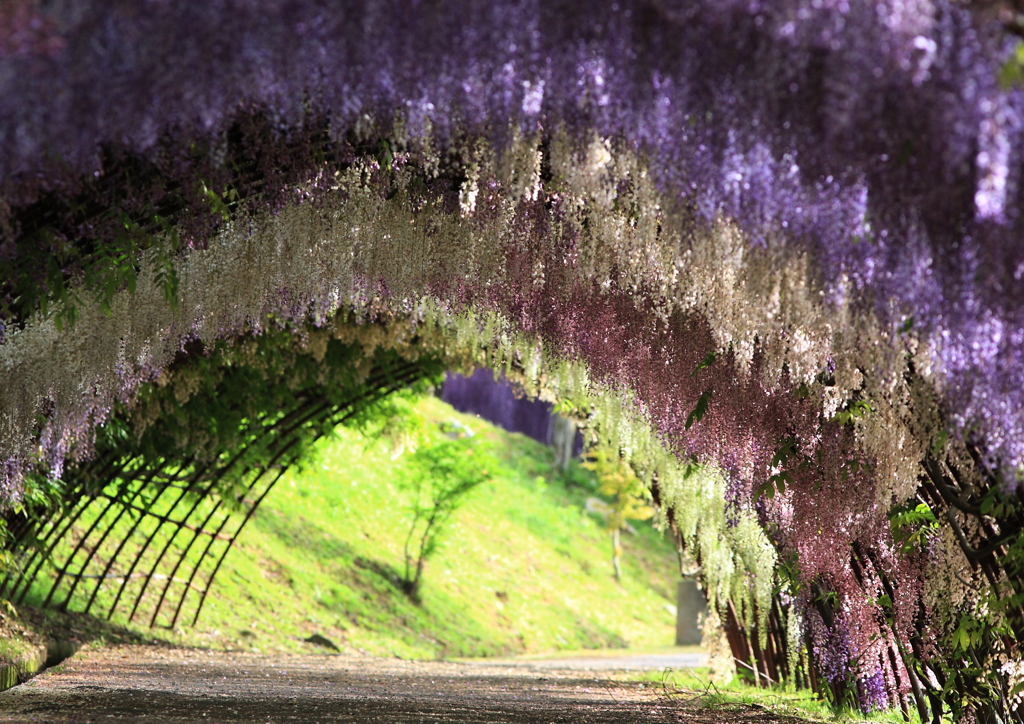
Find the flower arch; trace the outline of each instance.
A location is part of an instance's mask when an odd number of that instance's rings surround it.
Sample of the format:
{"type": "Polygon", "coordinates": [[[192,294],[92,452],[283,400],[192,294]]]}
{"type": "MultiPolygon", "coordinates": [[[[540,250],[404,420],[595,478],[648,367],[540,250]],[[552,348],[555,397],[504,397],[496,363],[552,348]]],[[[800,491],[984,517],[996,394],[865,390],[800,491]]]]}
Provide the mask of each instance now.
{"type": "Polygon", "coordinates": [[[96,428],[159,376],[193,339],[208,344],[263,330],[268,316],[299,329],[327,326],[337,313],[394,315],[413,328],[434,328],[519,375],[529,389],[556,395],[642,470],[680,542],[696,551],[738,633],[732,649],[767,678],[803,677],[837,701],[997,719],[1018,716],[1022,611],[1019,483],[1024,454],[1020,225],[1021,71],[1012,6],[999,3],[616,2],[584,7],[573,4],[395,2],[330,10],[305,1],[243,11],[213,2],[205,10],[151,5],[130,14],[104,1],[61,12],[21,1],[0,38],[5,104],[0,113],[3,242],[0,251],[5,383],[0,391],[0,446],[7,499],[17,500],[24,475],[38,466],[59,478],[66,462],[88,461],[96,428]]]}

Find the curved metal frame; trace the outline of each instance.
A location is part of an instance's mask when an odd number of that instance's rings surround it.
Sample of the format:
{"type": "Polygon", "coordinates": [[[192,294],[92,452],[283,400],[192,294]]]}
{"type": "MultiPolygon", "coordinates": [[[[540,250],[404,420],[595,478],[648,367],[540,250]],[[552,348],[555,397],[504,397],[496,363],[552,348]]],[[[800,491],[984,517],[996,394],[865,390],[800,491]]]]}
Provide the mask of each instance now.
{"type": "Polygon", "coordinates": [[[197,623],[214,580],[236,540],[275,485],[300,456],[294,451],[312,425],[320,428],[311,438],[316,441],[328,430],[350,418],[360,410],[426,375],[420,363],[406,361],[377,368],[357,395],[336,404],[319,395],[303,395],[283,414],[266,413],[257,432],[228,458],[201,463],[193,458],[147,464],[138,458],[109,455],[83,465],[80,482],[64,496],[68,504],[41,521],[28,520],[16,530],[12,549],[23,556],[20,566],[0,580],[0,596],[21,604],[42,579],[56,574],[45,587],[44,607],[59,599],[62,611],[74,607],[87,613],[100,604],[102,591],[116,591],[104,617],[109,619],[131,603],[128,622],[146,608],[150,627],[156,626],[166,610],[165,627],[176,627],[192,591],[198,596],[190,624],[197,623]],[[270,456],[260,465],[235,471],[255,445],[264,445],[270,456]],[[243,482],[239,493],[220,493],[219,485],[228,474],[243,482]],[[91,486],[97,479],[110,481],[100,491],[91,486]],[[118,573],[117,564],[126,556],[131,562],[118,573]],[[136,592],[129,584],[140,579],[142,583],[136,592]],[[142,505],[136,503],[148,493],[154,494],[142,505]],[[155,601],[151,604],[144,604],[148,593],[155,601]],[[163,581],[158,594],[152,585],[163,581]],[[96,580],[92,588],[84,582],[96,580]]]}
{"type": "MultiPolygon", "coordinates": [[[[241,531],[248,522],[259,506],[287,470],[287,466],[284,466],[250,508],[229,541],[210,574],[210,581],[212,581],[241,531]]],[[[416,376],[415,371],[409,371],[409,379],[396,379],[393,384],[383,391],[379,390],[368,401],[372,403],[398,390],[412,382],[416,376]]],[[[346,408],[335,408],[335,418],[328,423],[333,427],[343,422],[355,413],[350,406],[346,408]],[[344,415],[336,415],[342,409],[349,409],[344,415]]],[[[191,625],[196,625],[210,587],[208,584],[203,590],[191,625]]],[[[172,628],[176,622],[185,598],[183,594],[171,624],[172,628]]]]}
{"type": "MultiPolygon", "coordinates": [[[[108,511],[115,510],[116,515],[112,523],[107,526],[100,539],[93,547],[93,551],[74,578],[69,591],[66,595],[64,601],[58,608],[65,611],[67,604],[82,578],[93,554],[97,551],[109,534],[134,503],[146,485],[150,484],[160,468],[159,466],[153,466],[145,482],[136,488],[135,492],[127,502],[120,501],[117,496],[96,496],[107,498],[108,503],[101,515],[97,517],[71,553],[68,563],[58,570],[58,576],[42,605],[46,607],[50,605],[52,598],[64,577],[68,572],[68,568],[89,537],[106,515],[108,511]]],[[[131,486],[129,481],[125,480],[121,487],[126,493],[131,486]]]]}
{"type": "MultiPolygon", "coordinates": [[[[5,597],[17,603],[23,603],[31,584],[39,573],[46,561],[50,559],[57,544],[66,535],[92,502],[92,497],[85,492],[84,486],[70,492],[69,495],[74,501],[69,515],[58,515],[53,518],[47,535],[39,540],[40,545],[36,547],[25,564],[20,567],[20,573],[12,588],[8,591],[5,580],[4,585],[0,587],[0,594],[7,592],[5,597]],[[17,590],[24,584],[19,595],[17,590]],[[28,572],[35,563],[35,568],[28,572]],[[47,546],[44,553],[43,545],[47,546]]],[[[117,478],[130,461],[126,460],[121,463],[119,472],[110,477],[117,478]]],[[[16,547],[22,542],[18,539],[16,547]]]]}

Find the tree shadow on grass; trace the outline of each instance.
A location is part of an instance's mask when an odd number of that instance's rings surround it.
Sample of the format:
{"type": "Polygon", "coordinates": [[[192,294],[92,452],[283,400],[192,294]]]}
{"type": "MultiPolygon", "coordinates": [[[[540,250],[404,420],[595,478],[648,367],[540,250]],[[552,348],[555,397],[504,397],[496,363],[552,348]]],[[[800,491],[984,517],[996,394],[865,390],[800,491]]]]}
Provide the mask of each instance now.
{"type": "MultiPolygon", "coordinates": [[[[428,572],[420,597],[410,597],[403,585],[403,577],[392,564],[359,550],[320,522],[300,516],[290,516],[268,510],[256,523],[263,533],[274,537],[287,547],[299,550],[317,565],[322,573],[316,573],[317,601],[320,606],[361,629],[385,635],[414,648],[433,647],[437,658],[503,656],[524,653],[527,644],[511,620],[499,625],[483,618],[461,598],[448,594],[442,586],[435,586],[428,572]]],[[[568,612],[565,633],[570,648],[623,648],[629,643],[617,632],[584,615],[568,612]]],[[[491,597],[495,592],[482,589],[478,595],[491,597]]]]}

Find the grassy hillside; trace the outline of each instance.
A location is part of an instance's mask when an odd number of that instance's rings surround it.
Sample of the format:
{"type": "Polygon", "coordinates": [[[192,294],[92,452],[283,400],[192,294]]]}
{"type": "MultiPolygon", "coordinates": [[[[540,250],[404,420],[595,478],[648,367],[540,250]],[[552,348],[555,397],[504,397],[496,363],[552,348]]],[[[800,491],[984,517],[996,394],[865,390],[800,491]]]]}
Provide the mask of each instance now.
{"type": "MultiPolygon", "coordinates": [[[[636,524],[637,536],[625,536],[624,577],[620,584],[612,576],[610,536],[603,530],[601,520],[584,511],[587,498],[596,494],[593,475],[576,464],[567,474],[552,469],[551,450],[525,437],[504,432],[472,416],[461,415],[436,398],[397,399],[397,415],[386,424],[412,425],[422,435],[441,441],[455,429],[472,428],[474,452],[490,460],[490,479],[473,490],[451,521],[441,547],[427,563],[418,602],[401,591],[403,547],[410,522],[409,495],[397,482],[409,454],[394,435],[370,434],[342,427],[301,470],[291,470],[267,497],[224,562],[196,627],[170,631],[128,626],[139,634],[218,648],[315,651],[304,639],[319,633],[346,651],[419,658],[484,656],[601,647],[660,647],[674,643],[675,555],[667,540],[645,523],[636,524]]],[[[77,592],[71,607],[83,605],[77,592]]]]}
{"type": "Polygon", "coordinates": [[[403,545],[409,522],[403,494],[395,483],[396,451],[388,438],[368,439],[355,430],[339,429],[337,437],[323,444],[315,461],[284,478],[264,503],[230,556],[194,635],[218,646],[309,647],[300,640],[316,632],[351,650],[407,657],[479,656],[564,649],[671,645],[674,635],[675,554],[664,537],[645,523],[637,526],[638,536],[626,536],[625,579],[619,584],[612,578],[611,544],[598,519],[583,511],[586,498],[595,494],[592,475],[577,467],[564,475],[551,469],[551,450],[523,436],[506,433],[474,417],[461,415],[436,398],[423,398],[407,409],[443,435],[440,425],[455,420],[477,432],[477,445],[499,460],[490,480],[474,490],[452,521],[441,549],[427,564],[420,603],[413,603],[398,587],[403,545]]]}

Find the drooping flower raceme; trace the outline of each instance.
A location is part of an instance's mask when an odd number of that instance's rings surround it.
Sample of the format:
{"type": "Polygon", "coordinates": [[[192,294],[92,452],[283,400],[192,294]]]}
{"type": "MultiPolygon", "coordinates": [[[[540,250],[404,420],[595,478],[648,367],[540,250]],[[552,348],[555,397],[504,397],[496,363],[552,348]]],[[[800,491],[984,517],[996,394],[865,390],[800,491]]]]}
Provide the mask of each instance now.
{"type": "MultiPolygon", "coordinates": [[[[922,466],[970,491],[1013,491],[1024,459],[1024,309],[1020,165],[1024,93],[1012,86],[1016,55],[996,13],[951,2],[772,2],[445,3],[369,2],[341,10],[302,2],[240,10],[232,3],[122,7],[99,0],[57,12],[18,2],[10,32],[0,32],[0,192],[0,286],[3,332],[0,443],[6,497],[17,497],[21,473],[38,463],[60,476],[65,462],[88,456],[93,428],[143,383],[157,378],[188,344],[248,333],[273,319],[324,324],[340,309],[398,314],[413,327],[434,318],[459,343],[492,339],[497,363],[544,394],[565,362],[586,379],[557,393],[599,386],[629,402],[602,409],[601,396],[580,398],[576,415],[599,419],[608,443],[632,457],[688,544],[701,548],[704,568],[770,570],[777,560],[793,561],[794,581],[819,592],[800,596],[817,665],[826,679],[855,678],[863,706],[892,703],[923,687],[906,658],[927,659],[963,614],[985,605],[973,592],[995,583],[967,557],[993,533],[987,522],[922,488],[922,466]],[[650,444],[619,437],[624,414],[649,425],[650,444]],[[933,519],[892,517],[908,501],[924,505],[933,519]],[[684,501],[696,491],[716,500],[688,518],[684,501]],[[501,347],[516,334],[532,340],[538,352],[501,347]],[[76,310],[60,329],[45,306],[76,310]],[[714,471],[708,479],[683,474],[693,460],[714,471]],[[914,637],[928,619],[936,622],[930,641],[914,637]],[[733,537],[727,547],[702,536],[708,531],[733,537]],[[665,450],[681,467],[669,475],[665,450]]],[[[714,574],[715,594],[767,617],[770,578],[714,574]]]]}

